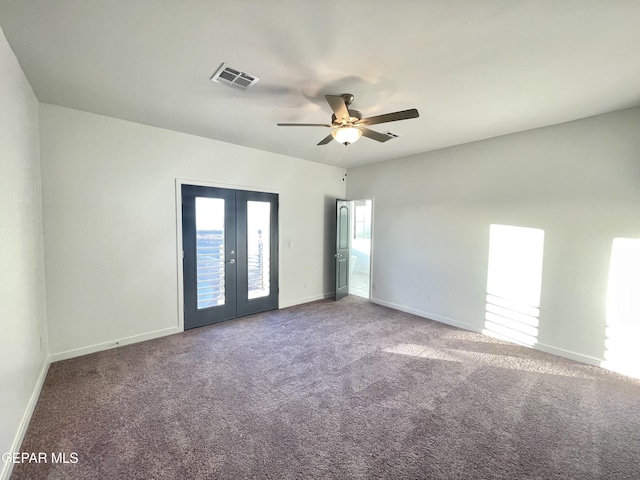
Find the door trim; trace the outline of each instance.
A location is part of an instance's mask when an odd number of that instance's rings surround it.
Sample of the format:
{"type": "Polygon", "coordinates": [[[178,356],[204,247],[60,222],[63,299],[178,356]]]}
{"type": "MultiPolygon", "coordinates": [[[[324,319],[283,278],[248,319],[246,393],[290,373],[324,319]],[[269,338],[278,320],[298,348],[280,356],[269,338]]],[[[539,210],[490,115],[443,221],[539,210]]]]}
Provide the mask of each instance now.
{"type": "MultiPolygon", "coordinates": [[[[278,194],[281,199],[280,191],[262,186],[258,186],[234,184],[230,184],[192,180],[181,178],[175,178],[175,204],[176,226],[176,261],[177,283],[177,326],[179,332],[184,332],[184,288],[183,265],[182,211],[182,185],[191,185],[238,190],[248,190],[257,192],[272,193],[278,194]]],[[[278,261],[278,269],[282,268],[280,255],[278,261]]],[[[280,229],[278,232],[278,243],[281,244],[280,233],[280,229]]],[[[280,295],[278,301],[278,309],[282,308],[280,307],[280,295]]]]}
{"type": "Polygon", "coordinates": [[[375,234],[375,196],[372,195],[371,198],[372,205],[371,212],[371,238],[370,249],[369,282],[369,300],[373,299],[374,267],[374,260],[375,240],[374,242],[375,234]]]}

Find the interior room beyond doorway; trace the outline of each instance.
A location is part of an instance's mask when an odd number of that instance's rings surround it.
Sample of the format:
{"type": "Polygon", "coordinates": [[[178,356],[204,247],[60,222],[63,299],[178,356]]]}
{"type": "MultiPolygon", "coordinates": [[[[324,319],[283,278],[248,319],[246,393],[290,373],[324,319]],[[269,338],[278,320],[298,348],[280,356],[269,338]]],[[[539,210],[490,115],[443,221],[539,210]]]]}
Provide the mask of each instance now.
{"type": "Polygon", "coordinates": [[[370,278],[372,226],[372,200],[355,200],[351,202],[352,221],[350,223],[350,262],[349,293],[355,295],[365,298],[370,298],[370,278]]]}

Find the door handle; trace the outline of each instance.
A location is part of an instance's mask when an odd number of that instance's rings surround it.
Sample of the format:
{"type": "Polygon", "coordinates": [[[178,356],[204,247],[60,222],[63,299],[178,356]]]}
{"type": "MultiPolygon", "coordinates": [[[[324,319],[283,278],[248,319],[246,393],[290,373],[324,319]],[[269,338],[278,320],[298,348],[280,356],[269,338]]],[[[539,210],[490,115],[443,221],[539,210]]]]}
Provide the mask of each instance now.
{"type": "Polygon", "coordinates": [[[230,260],[225,263],[233,264],[235,263],[235,259],[230,259],[230,260]]]}
{"type": "Polygon", "coordinates": [[[335,258],[340,258],[342,255],[338,253],[336,255],[335,253],[335,258]]]}

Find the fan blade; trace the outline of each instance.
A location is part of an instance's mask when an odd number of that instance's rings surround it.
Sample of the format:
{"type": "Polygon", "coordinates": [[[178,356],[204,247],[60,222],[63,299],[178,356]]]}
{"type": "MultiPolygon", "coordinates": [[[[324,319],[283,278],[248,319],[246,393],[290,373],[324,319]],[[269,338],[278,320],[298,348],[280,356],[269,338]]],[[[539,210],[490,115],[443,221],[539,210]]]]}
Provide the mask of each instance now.
{"type": "Polygon", "coordinates": [[[358,121],[354,123],[355,126],[364,125],[368,126],[371,125],[396,121],[420,117],[417,109],[408,109],[410,110],[405,110],[381,115],[365,118],[358,121]]]}
{"type": "Polygon", "coordinates": [[[277,126],[303,126],[308,127],[319,126],[332,128],[332,125],[326,124],[317,124],[297,123],[278,123],[277,126]]]}
{"type": "Polygon", "coordinates": [[[387,135],[378,132],[362,127],[357,127],[358,129],[362,131],[363,136],[370,138],[379,142],[385,142],[391,139],[391,137],[387,135]]]}
{"type": "Polygon", "coordinates": [[[325,145],[329,143],[333,140],[333,136],[330,134],[322,140],[317,144],[318,146],[323,145],[325,145]]]}
{"type": "Polygon", "coordinates": [[[346,104],[342,96],[330,95],[325,95],[325,97],[332,109],[335,115],[338,122],[349,122],[350,116],[346,104]]]}

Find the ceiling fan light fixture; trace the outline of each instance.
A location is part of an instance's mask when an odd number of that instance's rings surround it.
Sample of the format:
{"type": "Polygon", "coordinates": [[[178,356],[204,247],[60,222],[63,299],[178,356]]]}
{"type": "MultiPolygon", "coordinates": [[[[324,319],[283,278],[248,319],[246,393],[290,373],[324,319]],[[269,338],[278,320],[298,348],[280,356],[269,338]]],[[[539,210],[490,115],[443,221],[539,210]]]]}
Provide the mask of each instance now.
{"type": "Polygon", "coordinates": [[[320,146],[330,144],[332,139],[346,146],[357,141],[362,136],[383,143],[400,135],[389,132],[384,134],[368,128],[368,126],[420,117],[416,108],[363,118],[360,111],[347,108],[353,102],[353,95],[349,94],[342,95],[324,95],[332,110],[331,123],[321,124],[299,123],[278,123],[277,126],[327,127],[332,129],[331,133],[322,139],[317,145],[320,146]]]}
{"type": "Polygon", "coordinates": [[[339,143],[344,145],[348,145],[353,143],[357,141],[362,135],[362,131],[358,128],[345,126],[334,129],[331,133],[334,139],[339,143]]]}

